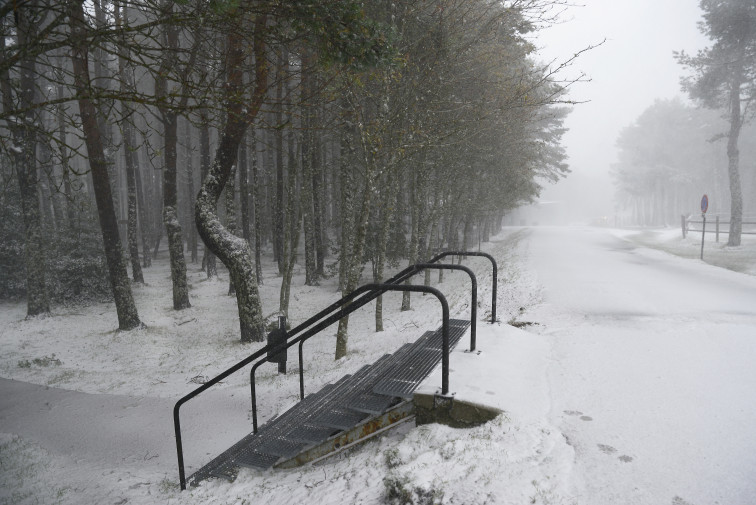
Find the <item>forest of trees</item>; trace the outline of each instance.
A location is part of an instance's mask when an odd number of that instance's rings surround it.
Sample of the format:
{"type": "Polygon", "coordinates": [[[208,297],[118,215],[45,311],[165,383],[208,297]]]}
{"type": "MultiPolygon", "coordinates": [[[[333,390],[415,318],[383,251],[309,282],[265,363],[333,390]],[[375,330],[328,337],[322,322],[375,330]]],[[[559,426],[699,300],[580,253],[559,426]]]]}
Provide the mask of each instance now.
{"type": "Polygon", "coordinates": [[[693,55],[681,51],[673,55],[686,72],[681,79],[682,88],[701,109],[696,110],[685,106],[679,101],[658,101],[621,133],[618,143],[620,151],[619,162],[614,168],[621,206],[631,213],[631,223],[643,225],[666,225],[679,219],[679,214],[695,210],[702,195],[707,193],[714,198],[716,212],[723,214],[729,222],[728,245],[740,245],[744,212],[756,213],[753,198],[756,194],[756,146],[753,141],[756,130],[751,123],[756,114],[756,0],[702,0],[698,3],[704,16],[698,28],[711,41],[709,46],[693,55]]]}
{"type": "MultiPolygon", "coordinates": [[[[681,214],[696,213],[703,194],[708,194],[711,203],[709,213],[729,217],[730,209],[730,196],[727,168],[727,122],[719,111],[700,108],[685,104],[679,99],[658,100],[644,111],[633,123],[622,130],[617,141],[618,159],[612,170],[617,189],[617,205],[624,224],[647,226],[679,226],[681,214]]],[[[756,143],[750,140],[756,138],[756,125],[750,124],[743,129],[740,158],[743,169],[742,191],[746,195],[756,195],[756,143]]],[[[743,208],[746,216],[756,217],[756,202],[747,198],[743,208]]]]}
{"type": "MultiPolygon", "coordinates": [[[[499,230],[504,213],[538,196],[541,180],[557,180],[568,172],[562,147],[565,83],[556,77],[565,66],[537,62],[531,34],[546,21],[555,2],[536,0],[397,0],[312,2],[303,0],[18,0],[0,5],[0,177],[0,299],[26,298],[28,316],[44,315],[53,304],[114,299],[121,331],[141,326],[131,292],[165,239],[170,256],[174,309],[190,307],[186,270],[188,261],[216,276],[216,257],[227,267],[239,309],[241,340],[260,341],[265,335],[258,290],[262,254],[271,254],[281,276],[280,312],[287,315],[294,264],[303,264],[308,285],[335,274],[344,293],[355,289],[367,264],[375,281],[381,281],[385,266],[424,259],[440,248],[465,248],[499,230]]],[[[348,319],[339,328],[337,356],[346,352],[348,319]]]]}

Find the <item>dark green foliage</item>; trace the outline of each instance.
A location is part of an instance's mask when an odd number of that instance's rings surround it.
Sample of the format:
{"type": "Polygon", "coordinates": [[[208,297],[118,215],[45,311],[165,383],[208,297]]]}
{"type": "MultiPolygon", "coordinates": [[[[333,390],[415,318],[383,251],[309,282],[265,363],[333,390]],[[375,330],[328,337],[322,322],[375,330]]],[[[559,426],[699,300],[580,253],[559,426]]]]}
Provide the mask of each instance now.
{"type": "MultiPolygon", "coordinates": [[[[51,239],[47,241],[47,251],[48,271],[47,286],[49,298],[53,304],[88,303],[112,299],[105,260],[102,250],[102,238],[96,226],[96,217],[85,211],[81,215],[78,223],[74,229],[64,229],[58,232],[47,229],[44,234],[51,239]]],[[[18,193],[7,186],[0,196],[0,280],[0,300],[20,300],[26,297],[26,275],[24,263],[24,247],[23,224],[18,193]]]]}
{"type": "Polygon", "coordinates": [[[26,293],[26,277],[23,257],[24,249],[24,242],[23,223],[20,200],[17,192],[9,191],[8,187],[0,192],[0,299],[19,299],[24,297],[26,293]]]}
{"type": "Polygon", "coordinates": [[[87,220],[81,219],[76,229],[58,233],[56,239],[49,246],[48,266],[50,277],[48,288],[51,302],[56,303],[88,303],[109,300],[113,298],[110,286],[106,261],[103,251],[101,234],[95,225],[96,219],[92,216],[87,220]]]}
{"type": "Polygon", "coordinates": [[[317,48],[320,61],[326,64],[337,63],[344,64],[357,68],[366,68],[390,61],[394,50],[394,33],[390,27],[368,18],[361,3],[351,0],[343,0],[323,3],[300,0],[282,3],[283,17],[289,20],[292,27],[296,33],[310,40],[317,48]]]}

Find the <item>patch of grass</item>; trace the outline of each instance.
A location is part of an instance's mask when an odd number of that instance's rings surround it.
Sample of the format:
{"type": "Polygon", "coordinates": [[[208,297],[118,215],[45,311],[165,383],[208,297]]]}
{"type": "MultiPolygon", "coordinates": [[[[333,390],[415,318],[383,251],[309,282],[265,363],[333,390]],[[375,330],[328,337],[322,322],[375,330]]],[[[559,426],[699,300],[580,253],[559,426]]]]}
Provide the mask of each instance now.
{"type": "Polygon", "coordinates": [[[443,499],[443,492],[434,488],[426,489],[422,487],[413,485],[410,479],[406,476],[391,475],[384,478],[384,484],[385,492],[384,499],[385,503],[392,505],[437,505],[442,503],[443,499]]]}
{"type": "Polygon", "coordinates": [[[19,368],[31,368],[33,365],[41,367],[48,367],[52,365],[57,366],[62,365],[62,361],[55,357],[54,353],[50,356],[45,356],[41,358],[35,358],[30,361],[28,360],[21,360],[17,363],[19,368]]]}
{"type": "Polygon", "coordinates": [[[49,379],[47,385],[51,385],[68,382],[69,381],[76,376],[76,371],[72,370],[68,370],[56,375],[50,379],[49,379]]]}
{"type": "Polygon", "coordinates": [[[158,488],[161,494],[166,494],[173,493],[179,490],[179,484],[170,479],[164,478],[158,483],[158,488]]]}
{"type": "Polygon", "coordinates": [[[402,462],[397,448],[391,448],[384,453],[384,461],[386,465],[389,469],[395,468],[402,464],[402,462]]]}

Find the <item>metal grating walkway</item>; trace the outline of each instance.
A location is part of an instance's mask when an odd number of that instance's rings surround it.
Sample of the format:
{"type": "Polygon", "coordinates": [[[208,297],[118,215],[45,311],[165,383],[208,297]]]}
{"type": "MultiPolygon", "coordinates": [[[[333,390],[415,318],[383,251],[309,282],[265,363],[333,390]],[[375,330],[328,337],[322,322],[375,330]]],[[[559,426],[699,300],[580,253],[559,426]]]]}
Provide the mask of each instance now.
{"type": "MultiPolygon", "coordinates": [[[[266,469],[330,440],[334,440],[334,451],[339,447],[339,437],[350,430],[363,426],[362,433],[370,431],[367,426],[405,400],[412,397],[413,392],[441,361],[442,333],[440,328],[434,332],[427,332],[412,344],[406,344],[393,354],[386,354],[373,364],[365,366],[352,375],[347,375],[335,383],[327,385],[318,392],[307,396],[294,407],[263,425],[256,434],[251,433],[203,467],[188,479],[193,486],[210,477],[234,480],[241,467],[266,469]]],[[[470,325],[469,321],[452,319],[450,323],[450,350],[457,344],[470,325]]]]}

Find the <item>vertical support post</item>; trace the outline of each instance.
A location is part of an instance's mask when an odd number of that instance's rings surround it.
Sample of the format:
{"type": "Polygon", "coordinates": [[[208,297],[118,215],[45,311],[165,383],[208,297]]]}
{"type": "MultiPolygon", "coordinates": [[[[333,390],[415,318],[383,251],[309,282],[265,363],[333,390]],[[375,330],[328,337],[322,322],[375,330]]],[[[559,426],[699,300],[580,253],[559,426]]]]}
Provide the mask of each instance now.
{"type": "MultiPolygon", "coordinates": [[[[283,315],[278,317],[278,326],[279,330],[285,333],[286,331],[286,317],[287,316],[283,315]]],[[[285,359],[278,362],[278,372],[283,374],[287,374],[286,363],[285,359]]],[[[287,351],[285,350],[282,352],[286,353],[287,351]]]]}
{"type": "Polygon", "coordinates": [[[491,256],[492,266],[492,307],[491,324],[494,324],[496,321],[497,291],[498,278],[498,267],[496,263],[491,256]]]}
{"type": "Polygon", "coordinates": [[[702,228],[702,237],[701,252],[700,259],[703,260],[704,244],[705,239],[705,235],[706,219],[705,214],[702,214],[703,223],[702,228]]]}
{"type": "Polygon", "coordinates": [[[181,404],[179,402],[174,408],[174,427],[177,450],[177,454],[179,474],[180,488],[182,491],[186,489],[186,481],[184,465],[182,443],[180,425],[179,414],[178,412],[181,404]]]}
{"type": "Polygon", "coordinates": [[[720,217],[718,216],[716,216],[716,241],[718,244],[719,240],[720,224],[720,217]]]}
{"type": "Polygon", "coordinates": [[[683,215],[681,215],[681,222],[682,238],[685,239],[686,237],[686,217],[683,213],[683,215]]]}
{"type": "Polygon", "coordinates": [[[300,389],[300,400],[303,400],[305,396],[304,389],[303,361],[303,346],[304,340],[301,340],[298,347],[299,361],[299,367],[300,389]]]}

